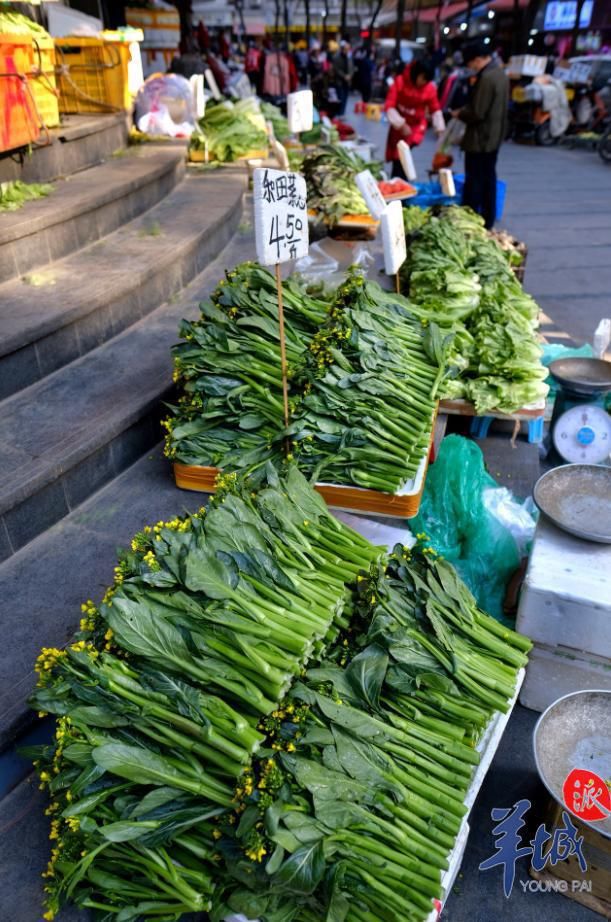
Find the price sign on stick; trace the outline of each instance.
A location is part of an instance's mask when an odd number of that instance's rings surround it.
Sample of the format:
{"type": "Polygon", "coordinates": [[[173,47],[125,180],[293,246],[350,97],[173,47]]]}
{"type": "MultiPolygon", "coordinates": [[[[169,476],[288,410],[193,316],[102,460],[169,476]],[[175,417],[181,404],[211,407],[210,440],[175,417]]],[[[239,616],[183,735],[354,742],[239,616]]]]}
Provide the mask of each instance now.
{"type": "Polygon", "coordinates": [[[389,203],[381,217],[381,227],[383,244],[385,273],[389,275],[395,275],[397,292],[399,292],[399,270],[407,256],[405,232],[403,217],[403,210],[400,200],[389,203]]]}
{"type": "Polygon", "coordinates": [[[449,197],[455,197],[456,191],[452,170],[448,168],[443,168],[439,170],[439,178],[441,189],[443,194],[449,197]]]}
{"type": "Polygon", "coordinates": [[[417,180],[417,174],[413,158],[410,147],[405,141],[399,139],[397,146],[400,161],[407,178],[411,183],[417,180]]]}
{"type": "Polygon", "coordinates": [[[217,83],[213,73],[208,67],[204,72],[205,79],[212,92],[213,96],[215,100],[220,100],[222,97],[217,83]]]}
{"type": "Polygon", "coordinates": [[[288,94],[287,99],[287,115],[289,130],[292,134],[297,134],[303,131],[308,131],[312,129],[313,123],[313,94],[311,90],[304,90],[288,94]]]}
{"type": "Polygon", "coordinates": [[[386,208],[386,203],[379,189],[377,182],[369,169],[356,174],[355,180],[358,188],[362,195],[373,218],[379,221],[386,208]]]}
{"type": "Polygon", "coordinates": [[[285,426],[289,425],[288,388],[282,288],[280,263],[307,255],[309,239],[308,234],[306,181],[300,174],[258,167],[254,172],[254,217],[257,258],[262,265],[268,266],[275,265],[275,271],[278,299],[282,381],[285,426]]]}

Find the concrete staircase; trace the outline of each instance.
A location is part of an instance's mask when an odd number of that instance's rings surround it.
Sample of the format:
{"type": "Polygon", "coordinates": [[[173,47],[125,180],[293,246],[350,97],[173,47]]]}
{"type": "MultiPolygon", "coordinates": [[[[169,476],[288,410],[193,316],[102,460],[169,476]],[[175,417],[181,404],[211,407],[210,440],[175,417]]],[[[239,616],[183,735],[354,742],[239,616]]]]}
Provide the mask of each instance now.
{"type": "MultiPolygon", "coordinates": [[[[0,215],[0,590],[3,638],[0,674],[0,880],[3,894],[0,918],[17,922],[37,922],[42,918],[40,873],[48,857],[46,820],[28,762],[17,754],[18,745],[43,739],[52,729],[38,723],[26,703],[34,684],[33,664],[41,646],[64,645],[78,624],[82,600],[100,597],[111,580],[116,550],[145,524],[201,505],[202,495],[178,492],[160,450],[159,416],[171,385],[171,349],[181,318],[196,315],[196,304],[213,289],[226,268],[252,255],[251,239],[239,232],[246,178],[243,169],[225,169],[222,174],[187,173],[182,148],[148,145],[96,163],[95,144],[82,135],[82,152],[89,151],[89,163],[70,155],[79,172],[61,169],[51,175],[64,175],[49,198],[28,204],[15,214],[0,215]]],[[[76,911],[60,915],[65,921],[87,918],[76,911]]],[[[49,176],[38,163],[36,180],[49,176]]]]}

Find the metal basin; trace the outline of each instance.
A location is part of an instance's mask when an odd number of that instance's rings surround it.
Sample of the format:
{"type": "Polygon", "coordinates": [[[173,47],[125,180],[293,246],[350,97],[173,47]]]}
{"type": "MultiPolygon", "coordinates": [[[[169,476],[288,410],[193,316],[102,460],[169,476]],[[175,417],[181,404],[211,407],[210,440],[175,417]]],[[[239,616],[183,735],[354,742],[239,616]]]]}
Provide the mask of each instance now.
{"type": "Polygon", "coordinates": [[[533,497],[537,506],[556,526],[580,538],[601,543],[611,543],[611,468],[597,465],[581,464],[567,464],[553,469],[540,477],[533,490],[533,497]]]}
{"type": "MultiPolygon", "coordinates": [[[[535,727],[533,740],[535,760],[540,777],[552,796],[561,804],[563,783],[569,773],[576,768],[588,769],[605,780],[611,779],[611,691],[592,690],[573,693],[565,696],[552,703],[540,717],[535,727]]],[[[603,820],[585,823],[602,835],[611,839],[611,815],[603,820]]]]}
{"type": "Polygon", "coordinates": [[[585,357],[558,359],[549,364],[548,369],[556,381],[574,393],[586,396],[605,392],[611,390],[611,363],[603,360],[585,357]]]}

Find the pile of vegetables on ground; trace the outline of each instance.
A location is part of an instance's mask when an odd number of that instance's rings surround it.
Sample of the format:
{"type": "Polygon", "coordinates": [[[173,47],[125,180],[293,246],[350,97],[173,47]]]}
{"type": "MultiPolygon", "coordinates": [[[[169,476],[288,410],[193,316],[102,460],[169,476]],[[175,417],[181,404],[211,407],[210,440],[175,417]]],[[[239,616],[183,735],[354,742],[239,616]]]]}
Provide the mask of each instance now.
{"type": "Polygon", "coordinates": [[[13,181],[0,182],[0,212],[7,211],[15,211],[22,207],[26,202],[31,201],[48,196],[53,190],[53,185],[46,183],[26,183],[20,180],[13,181]]]}
{"type": "Polygon", "coordinates": [[[189,151],[207,150],[210,161],[232,162],[250,152],[267,148],[268,141],[265,118],[262,114],[259,101],[253,96],[235,102],[226,99],[219,101],[211,100],[207,102],[205,111],[190,139],[189,151]]]}
{"type": "Polygon", "coordinates": [[[54,742],[36,751],[41,784],[49,793],[51,856],[45,879],[47,921],[67,902],[92,910],[97,920],[177,920],[188,912],[208,911],[215,922],[236,911],[263,922],[385,922],[392,917],[414,922],[426,919],[464,814],[463,798],[478,759],[475,746],[494,711],[506,709],[530,643],[483,614],[449,565],[422,540],[412,552],[398,545],[390,557],[333,517],[293,464],[278,472],[269,465],[260,483],[225,475],[207,510],[139,531],[115,569],[115,581],[100,604],[85,603],[79,633],[65,649],[44,649],[37,663],[39,682],[33,704],[58,719],[54,742]]]}
{"type": "Polygon", "coordinates": [[[444,383],[443,396],[468,398],[474,404],[479,415],[495,409],[509,413],[545,398],[548,389],[545,383],[546,371],[541,362],[541,346],[538,340],[538,305],[524,290],[512,270],[517,258],[515,248],[504,249],[486,232],[481,218],[466,208],[451,206],[436,213],[413,208],[404,209],[406,231],[410,238],[408,258],[402,269],[402,284],[413,312],[455,333],[451,363],[455,371],[444,383]]]}
{"type": "Polygon", "coordinates": [[[262,470],[267,460],[281,461],[288,434],[291,453],[310,480],[370,488],[394,494],[414,476],[428,448],[439,387],[443,377],[447,347],[434,323],[426,327],[398,302],[404,300],[352,270],[335,291],[307,288],[295,277],[283,282],[291,418],[288,432],[284,426],[276,289],[272,273],[256,264],[245,263],[226,275],[195,322],[182,322],[181,335],[185,341],[174,348],[175,379],[183,391],[167,422],[166,454],[185,464],[219,467],[225,470],[262,470]]]}
{"type": "Polygon", "coordinates": [[[366,169],[370,169],[375,178],[380,178],[380,164],[367,162],[354,152],[338,145],[327,144],[320,147],[305,156],[302,161],[300,170],[305,177],[307,186],[308,208],[312,210],[331,227],[346,215],[361,215],[368,214],[367,206],[355,183],[356,174],[366,169]]]}

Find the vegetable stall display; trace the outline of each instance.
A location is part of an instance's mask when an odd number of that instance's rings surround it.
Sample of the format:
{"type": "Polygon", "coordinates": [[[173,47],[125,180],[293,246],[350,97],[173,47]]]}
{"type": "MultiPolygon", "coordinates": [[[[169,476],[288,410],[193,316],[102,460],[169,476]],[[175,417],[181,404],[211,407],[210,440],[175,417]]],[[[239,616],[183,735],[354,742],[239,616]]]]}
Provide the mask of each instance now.
{"type": "Polygon", "coordinates": [[[320,147],[305,156],[302,161],[300,170],[306,179],[308,194],[308,207],[325,221],[329,226],[333,226],[346,215],[368,215],[368,208],[355,183],[356,174],[369,168],[376,178],[380,177],[380,164],[367,162],[357,154],[339,145],[328,144],[320,147]]]}
{"type": "Polygon", "coordinates": [[[254,96],[234,102],[230,100],[208,101],[204,115],[200,120],[190,139],[189,152],[207,150],[209,161],[232,162],[247,155],[252,152],[267,149],[268,140],[265,122],[258,100],[254,96]]]}
{"type": "Polygon", "coordinates": [[[395,495],[415,474],[429,446],[438,393],[444,374],[447,345],[435,325],[425,326],[398,302],[402,300],[354,270],[326,300],[294,279],[283,282],[291,419],[288,431],[284,430],[276,295],[272,273],[255,264],[244,264],[229,274],[212,295],[212,304],[202,304],[200,321],[182,323],[183,343],[174,348],[175,378],[183,391],[167,422],[166,455],[182,464],[217,467],[227,470],[260,470],[268,460],[280,461],[287,436],[298,465],[311,480],[361,487],[395,495]]]}
{"type": "Polygon", "coordinates": [[[403,290],[409,298],[412,312],[456,333],[450,362],[455,371],[444,382],[442,395],[448,397],[465,397],[473,403],[479,415],[494,410],[511,413],[527,405],[543,400],[547,394],[546,371],[541,362],[541,347],[537,334],[539,309],[533,298],[525,292],[512,270],[516,257],[514,248],[504,249],[484,229],[482,219],[467,208],[451,206],[440,210],[438,214],[414,208],[404,209],[406,231],[410,237],[408,258],[401,271],[403,290]]]}
{"type": "Polygon", "coordinates": [[[217,922],[233,911],[264,922],[314,922],[323,918],[354,922],[383,922],[396,916],[410,922],[426,919],[465,811],[462,800],[479,757],[473,748],[494,711],[506,709],[530,643],[483,614],[452,569],[423,541],[411,552],[399,545],[390,557],[333,517],[293,464],[278,472],[268,465],[260,482],[225,475],[207,510],[141,530],[118,562],[114,584],[100,604],[85,603],[79,633],[64,650],[44,649],[39,659],[35,707],[58,718],[54,742],[37,750],[40,783],[50,792],[51,856],[45,879],[47,921],[67,902],[92,910],[97,920],[177,920],[187,913],[205,910],[217,922]]]}

